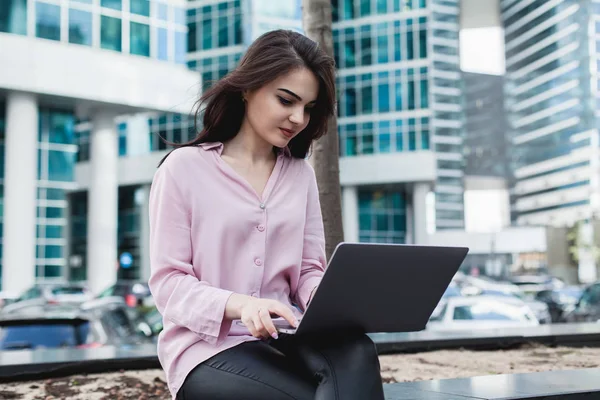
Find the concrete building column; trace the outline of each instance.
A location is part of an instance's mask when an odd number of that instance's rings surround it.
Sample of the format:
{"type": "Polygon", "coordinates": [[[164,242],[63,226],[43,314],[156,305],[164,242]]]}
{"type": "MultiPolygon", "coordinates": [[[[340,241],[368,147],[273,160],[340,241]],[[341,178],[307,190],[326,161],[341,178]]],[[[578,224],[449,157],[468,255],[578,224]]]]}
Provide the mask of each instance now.
{"type": "Polygon", "coordinates": [[[149,234],[150,229],[149,218],[149,203],[150,185],[144,185],[139,189],[141,192],[141,198],[142,202],[140,206],[140,264],[141,268],[140,273],[140,279],[147,282],[150,276],[150,263],[149,250],[150,252],[149,244],[150,238],[149,234]]]}
{"type": "Polygon", "coordinates": [[[418,245],[427,244],[427,230],[426,197],[430,189],[429,185],[425,183],[415,183],[413,189],[412,199],[413,219],[413,243],[418,245]]]}
{"type": "Polygon", "coordinates": [[[8,291],[19,293],[35,283],[36,258],[36,221],[38,142],[38,106],[36,97],[32,94],[17,92],[10,92],[7,97],[5,152],[4,200],[3,223],[3,276],[2,289],[8,291]]]}
{"type": "Polygon", "coordinates": [[[88,195],[87,252],[87,274],[88,284],[93,293],[97,294],[109,286],[116,282],[118,265],[117,242],[118,200],[118,137],[115,122],[116,114],[108,110],[97,110],[92,115],[92,131],[90,137],[90,183],[88,195]]]}
{"type": "Polygon", "coordinates": [[[344,186],[342,189],[342,212],[344,235],[344,241],[349,242],[359,242],[359,218],[358,195],[358,191],[357,186],[344,186]]]}

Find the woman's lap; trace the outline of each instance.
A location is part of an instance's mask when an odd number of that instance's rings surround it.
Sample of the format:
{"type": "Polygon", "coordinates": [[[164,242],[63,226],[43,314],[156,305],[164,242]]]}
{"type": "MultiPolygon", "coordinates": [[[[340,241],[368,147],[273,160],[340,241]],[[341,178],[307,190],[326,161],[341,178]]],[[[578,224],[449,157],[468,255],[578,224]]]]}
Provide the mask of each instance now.
{"type": "Polygon", "coordinates": [[[193,400],[197,399],[228,400],[238,399],[251,400],[262,400],[266,399],[279,400],[310,400],[314,399],[317,382],[307,372],[296,365],[290,358],[266,342],[258,341],[244,343],[216,355],[210,359],[197,366],[187,377],[177,396],[177,400],[193,400]]]}

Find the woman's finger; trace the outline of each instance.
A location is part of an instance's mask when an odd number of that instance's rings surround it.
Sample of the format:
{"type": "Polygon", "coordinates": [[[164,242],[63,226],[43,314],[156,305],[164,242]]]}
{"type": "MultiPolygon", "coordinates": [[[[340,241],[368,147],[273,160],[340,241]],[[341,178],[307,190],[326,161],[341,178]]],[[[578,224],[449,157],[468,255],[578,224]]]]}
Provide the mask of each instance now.
{"type": "Polygon", "coordinates": [[[266,330],[269,335],[270,336],[276,339],[278,338],[277,330],[276,329],[271,318],[270,313],[269,311],[265,309],[261,309],[259,315],[264,326],[266,330]]]}
{"type": "Polygon", "coordinates": [[[248,319],[242,321],[249,331],[252,336],[257,338],[261,336],[256,329],[254,324],[253,320],[248,318],[248,319]]]}
{"type": "Polygon", "coordinates": [[[254,325],[259,335],[259,336],[256,337],[266,338],[270,335],[268,333],[264,326],[260,316],[261,310],[257,310],[259,311],[254,315],[253,320],[254,325]]]}
{"type": "Polygon", "coordinates": [[[298,322],[291,309],[281,303],[275,303],[273,307],[270,311],[275,313],[286,320],[291,326],[296,327],[297,327],[298,322]]]}

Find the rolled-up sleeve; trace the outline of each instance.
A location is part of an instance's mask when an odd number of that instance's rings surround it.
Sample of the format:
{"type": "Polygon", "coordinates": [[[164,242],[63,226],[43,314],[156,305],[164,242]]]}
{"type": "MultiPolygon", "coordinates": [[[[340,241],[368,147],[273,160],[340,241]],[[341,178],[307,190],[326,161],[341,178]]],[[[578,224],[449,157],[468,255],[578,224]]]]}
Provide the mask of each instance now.
{"type": "Polygon", "coordinates": [[[186,328],[200,336],[202,340],[218,345],[225,339],[231,326],[231,321],[224,318],[226,304],[232,292],[215,287],[204,281],[197,274],[192,265],[191,215],[190,209],[174,177],[169,170],[169,166],[166,161],[157,171],[154,177],[150,192],[149,206],[150,228],[150,252],[151,274],[148,282],[158,310],[162,316],[175,324],[186,328]]]}
{"type": "Polygon", "coordinates": [[[310,174],[307,198],[306,221],[304,231],[304,237],[301,268],[295,300],[302,310],[306,309],[312,291],[320,282],[323,276],[326,265],[326,256],[324,230],[323,222],[319,198],[318,188],[314,171],[311,166],[307,163],[307,168],[310,174]]]}

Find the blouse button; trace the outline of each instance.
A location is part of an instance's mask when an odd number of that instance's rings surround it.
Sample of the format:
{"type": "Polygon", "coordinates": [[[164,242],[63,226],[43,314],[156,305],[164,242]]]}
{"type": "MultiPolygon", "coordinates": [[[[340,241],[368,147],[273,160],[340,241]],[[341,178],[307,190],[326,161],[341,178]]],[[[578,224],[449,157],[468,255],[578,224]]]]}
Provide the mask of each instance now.
{"type": "Polygon", "coordinates": [[[257,258],[254,262],[256,266],[260,266],[262,265],[262,261],[261,260],[257,258]]]}
{"type": "Polygon", "coordinates": [[[263,203],[262,204],[261,202],[259,207],[264,210],[266,207],[267,206],[263,203]]]}
{"type": "Polygon", "coordinates": [[[263,232],[265,229],[266,228],[262,225],[260,225],[257,227],[258,231],[263,232]]]}

